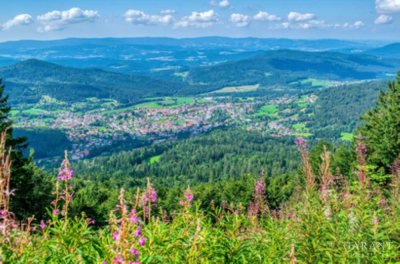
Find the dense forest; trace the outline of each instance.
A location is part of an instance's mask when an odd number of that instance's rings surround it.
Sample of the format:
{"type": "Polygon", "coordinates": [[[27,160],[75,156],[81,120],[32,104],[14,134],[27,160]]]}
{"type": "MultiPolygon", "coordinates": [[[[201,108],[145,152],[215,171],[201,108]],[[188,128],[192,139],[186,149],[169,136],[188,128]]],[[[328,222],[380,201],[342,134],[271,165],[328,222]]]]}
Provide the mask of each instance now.
{"type": "Polygon", "coordinates": [[[362,115],[373,106],[377,99],[380,92],[386,90],[387,84],[383,81],[375,81],[373,82],[366,82],[358,84],[346,85],[324,89],[318,92],[317,93],[318,98],[315,106],[310,113],[306,113],[301,117],[305,120],[311,120],[314,122],[310,122],[310,127],[314,132],[314,137],[318,139],[329,138],[335,138],[343,131],[351,133],[361,123],[360,116],[362,115]],[[311,117],[307,114],[313,113],[311,117]]]}
{"type": "Polygon", "coordinates": [[[125,75],[117,73],[109,72],[93,68],[89,69],[79,69],[66,67],[43,61],[31,59],[6,67],[0,69],[0,75],[5,78],[13,88],[10,92],[10,98],[11,102],[22,103],[31,103],[38,102],[44,94],[70,103],[79,101],[89,97],[108,98],[113,98],[125,103],[132,103],[140,101],[143,97],[164,96],[174,94],[178,91],[183,88],[182,84],[169,81],[163,81],[140,75],[125,75]]]}
{"type": "Polygon", "coordinates": [[[336,80],[344,81],[349,80],[357,80],[374,79],[381,76],[384,72],[394,68],[397,65],[391,61],[383,61],[373,56],[363,55],[344,54],[331,52],[307,52],[291,50],[279,50],[277,51],[269,51],[244,60],[230,62],[208,67],[196,68],[190,71],[188,79],[195,83],[209,83],[221,87],[233,85],[242,85],[255,84],[259,83],[268,88],[277,86],[283,88],[292,85],[297,81],[302,79],[309,78],[336,80]]]}

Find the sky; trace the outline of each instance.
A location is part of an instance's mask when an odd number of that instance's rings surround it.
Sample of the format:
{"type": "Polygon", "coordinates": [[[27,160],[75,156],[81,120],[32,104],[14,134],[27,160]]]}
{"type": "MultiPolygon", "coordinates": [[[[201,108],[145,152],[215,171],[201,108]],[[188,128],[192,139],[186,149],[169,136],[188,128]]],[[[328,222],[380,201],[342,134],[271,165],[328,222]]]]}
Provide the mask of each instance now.
{"type": "Polygon", "coordinates": [[[185,0],[44,0],[14,0],[12,1],[2,1],[0,17],[0,41],[27,39],[57,39],[73,37],[173,37],[178,38],[208,36],[248,37],[311,39],[332,38],[354,40],[369,40],[400,41],[400,0],[185,0]]]}

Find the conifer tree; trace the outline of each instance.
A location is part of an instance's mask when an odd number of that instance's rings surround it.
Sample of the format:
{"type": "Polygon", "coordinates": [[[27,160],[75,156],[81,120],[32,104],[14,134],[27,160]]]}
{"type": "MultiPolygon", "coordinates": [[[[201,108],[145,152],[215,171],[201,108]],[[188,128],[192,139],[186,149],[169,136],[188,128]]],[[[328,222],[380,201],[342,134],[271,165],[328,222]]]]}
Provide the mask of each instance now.
{"type": "Polygon", "coordinates": [[[47,174],[37,168],[33,162],[33,156],[25,157],[23,151],[28,147],[27,139],[24,137],[19,137],[17,138],[13,136],[13,123],[10,117],[11,108],[8,104],[8,95],[4,95],[5,90],[5,86],[0,78],[0,131],[7,131],[6,149],[11,149],[12,170],[11,173],[11,179],[10,183],[13,197],[12,196],[11,210],[15,212],[18,218],[22,218],[29,217],[35,214],[37,218],[46,213],[44,208],[48,207],[51,200],[52,178],[47,174]]]}
{"type": "Polygon", "coordinates": [[[374,108],[366,113],[362,118],[363,124],[359,130],[359,132],[362,136],[363,140],[367,147],[367,157],[371,163],[388,172],[393,162],[400,155],[400,73],[399,71],[395,81],[389,82],[387,91],[381,93],[374,108]]]}

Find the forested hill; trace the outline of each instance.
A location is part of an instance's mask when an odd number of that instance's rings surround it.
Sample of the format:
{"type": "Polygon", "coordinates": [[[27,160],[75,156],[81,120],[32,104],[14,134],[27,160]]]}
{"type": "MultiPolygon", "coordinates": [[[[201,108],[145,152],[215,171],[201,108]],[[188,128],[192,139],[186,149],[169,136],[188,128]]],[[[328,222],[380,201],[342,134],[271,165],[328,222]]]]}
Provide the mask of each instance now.
{"type": "Polygon", "coordinates": [[[386,45],[386,46],[368,50],[366,52],[367,54],[371,54],[376,56],[394,59],[392,58],[400,59],[400,43],[391,43],[393,44],[386,45]]]}
{"type": "Polygon", "coordinates": [[[372,82],[365,82],[357,84],[339,86],[321,90],[315,93],[319,99],[317,99],[314,107],[309,110],[312,112],[306,112],[302,114],[306,120],[312,119],[309,125],[314,134],[314,137],[318,139],[325,139],[338,137],[343,132],[347,132],[351,133],[361,122],[360,118],[365,112],[373,107],[381,91],[385,91],[387,88],[387,83],[384,81],[374,81],[372,82]]]}
{"type": "Polygon", "coordinates": [[[40,100],[43,95],[47,95],[57,99],[69,102],[74,102],[82,100],[89,97],[106,98],[111,98],[126,103],[134,103],[146,97],[171,95],[182,89],[182,85],[177,83],[161,80],[159,80],[144,76],[119,74],[96,69],[78,69],[66,67],[43,61],[31,59],[6,67],[0,69],[0,75],[4,79],[7,86],[11,102],[23,103],[26,102],[34,103],[40,100]]]}
{"type": "Polygon", "coordinates": [[[77,172],[81,177],[102,180],[113,180],[129,185],[129,182],[142,182],[147,177],[154,178],[159,185],[170,186],[176,185],[182,186],[208,182],[215,182],[232,179],[237,179],[246,174],[257,175],[262,168],[268,176],[288,173],[296,169],[298,165],[298,159],[295,147],[290,139],[276,139],[263,135],[242,130],[226,129],[228,130],[219,130],[200,136],[174,142],[168,142],[131,151],[117,153],[110,156],[96,158],[79,162],[76,166],[77,172]]]}
{"type": "Polygon", "coordinates": [[[215,66],[192,69],[189,74],[188,79],[194,83],[198,83],[205,82],[217,85],[227,85],[250,84],[259,83],[267,85],[287,85],[299,79],[310,78],[325,79],[342,81],[351,80],[359,80],[383,78],[388,74],[395,74],[397,64],[387,60],[381,59],[374,56],[362,54],[347,54],[331,52],[309,52],[289,50],[279,50],[277,51],[268,51],[248,59],[220,64],[215,66]]]}

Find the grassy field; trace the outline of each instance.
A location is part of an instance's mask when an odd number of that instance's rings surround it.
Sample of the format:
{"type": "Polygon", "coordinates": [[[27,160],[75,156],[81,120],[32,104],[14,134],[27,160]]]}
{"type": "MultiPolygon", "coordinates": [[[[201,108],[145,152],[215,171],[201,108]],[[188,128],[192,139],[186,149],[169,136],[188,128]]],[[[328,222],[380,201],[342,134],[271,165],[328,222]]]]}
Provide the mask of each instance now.
{"type": "Polygon", "coordinates": [[[299,81],[292,82],[291,85],[302,85],[300,86],[308,85],[314,87],[322,87],[326,88],[327,87],[331,87],[337,85],[337,82],[328,80],[323,80],[311,78],[307,78],[299,81]]]}
{"type": "Polygon", "coordinates": [[[163,97],[165,98],[160,98],[159,100],[148,102],[143,103],[135,106],[136,109],[141,108],[154,108],[152,109],[161,108],[172,108],[179,107],[186,104],[192,104],[197,101],[194,98],[190,97],[163,97]]]}
{"type": "Polygon", "coordinates": [[[305,138],[310,137],[313,135],[310,133],[295,133],[295,136],[298,137],[304,137],[305,138]]]}
{"type": "Polygon", "coordinates": [[[302,131],[306,130],[306,125],[303,123],[297,123],[299,124],[295,124],[292,126],[294,130],[295,129],[297,131],[302,131]]]}
{"type": "Polygon", "coordinates": [[[184,72],[176,72],[175,71],[174,76],[181,77],[182,79],[186,79],[188,77],[189,73],[188,71],[184,72]]]}
{"type": "Polygon", "coordinates": [[[275,105],[263,105],[255,114],[255,116],[264,117],[264,116],[271,117],[277,117],[278,115],[277,110],[278,112],[278,107],[275,105]]]}
{"type": "Polygon", "coordinates": [[[298,100],[297,99],[296,103],[300,108],[304,108],[308,107],[309,103],[307,100],[307,96],[303,96],[298,100]]]}
{"type": "Polygon", "coordinates": [[[310,85],[316,87],[329,87],[337,85],[335,84],[337,83],[332,81],[326,80],[322,80],[310,78],[306,79],[297,82],[303,85],[310,85]]]}
{"type": "Polygon", "coordinates": [[[32,108],[30,109],[26,109],[21,112],[22,115],[27,115],[36,116],[46,114],[50,113],[49,112],[45,110],[36,108],[32,108]]]}
{"type": "Polygon", "coordinates": [[[351,142],[353,140],[354,136],[352,133],[342,132],[341,135],[341,140],[343,141],[347,141],[351,142]]]}
{"type": "Polygon", "coordinates": [[[159,162],[161,157],[161,155],[158,155],[151,157],[148,162],[150,163],[148,164],[152,164],[151,165],[159,162]]]}
{"type": "Polygon", "coordinates": [[[255,85],[237,86],[227,87],[211,92],[213,94],[234,93],[239,93],[256,91],[259,89],[260,85],[258,84],[255,85]]]}

